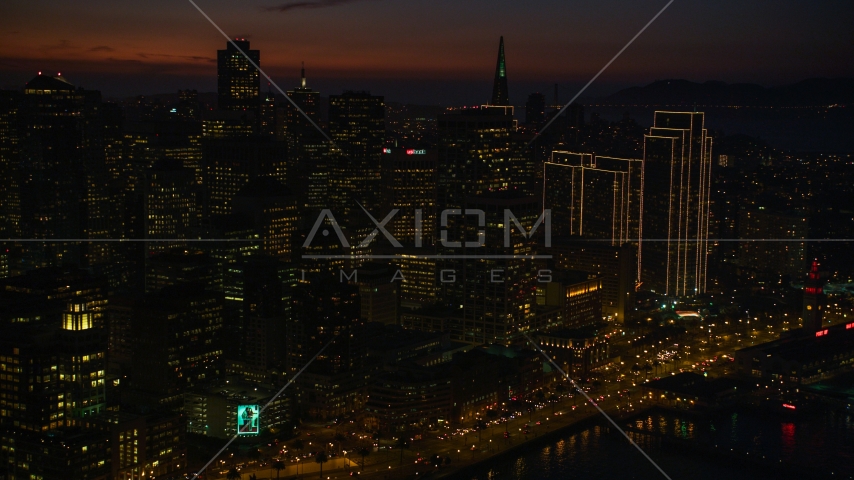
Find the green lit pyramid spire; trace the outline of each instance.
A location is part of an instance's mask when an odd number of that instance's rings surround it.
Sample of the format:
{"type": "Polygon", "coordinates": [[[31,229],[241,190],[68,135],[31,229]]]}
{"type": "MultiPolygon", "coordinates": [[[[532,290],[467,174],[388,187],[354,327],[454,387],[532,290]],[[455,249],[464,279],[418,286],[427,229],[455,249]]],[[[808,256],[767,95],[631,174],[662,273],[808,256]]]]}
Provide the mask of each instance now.
{"type": "Polygon", "coordinates": [[[497,64],[495,74],[493,90],[492,94],[491,105],[502,106],[509,106],[509,99],[507,79],[503,36],[500,39],[497,64]]]}

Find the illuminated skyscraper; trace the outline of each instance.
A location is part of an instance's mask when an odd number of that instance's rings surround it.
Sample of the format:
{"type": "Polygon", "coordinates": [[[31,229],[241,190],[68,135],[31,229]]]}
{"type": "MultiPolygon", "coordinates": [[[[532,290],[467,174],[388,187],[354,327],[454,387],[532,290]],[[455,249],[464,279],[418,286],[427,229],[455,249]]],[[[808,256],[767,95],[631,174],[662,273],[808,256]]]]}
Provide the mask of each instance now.
{"type": "Polygon", "coordinates": [[[519,331],[530,327],[535,315],[537,279],[537,265],[530,256],[536,253],[537,245],[542,243],[544,227],[538,229],[539,235],[523,236],[519,229],[510,227],[509,243],[505,238],[506,211],[511,211],[527,234],[540,217],[541,205],[538,198],[525,196],[509,191],[489,193],[469,198],[465,207],[468,212],[482,211],[482,218],[478,218],[481,214],[465,214],[465,239],[479,238],[483,246],[462,250],[467,254],[479,257],[455,262],[464,268],[456,274],[462,274],[464,286],[463,301],[463,330],[464,340],[469,342],[510,344],[519,331]]]}
{"type": "Polygon", "coordinates": [[[147,247],[148,251],[165,251],[171,248],[186,245],[179,240],[191,238],[191,229],[199,226],[200,214],[197,198],[198,187],[195,181],[195,171],[184,167],[178,161],[165,159],[154,164],[147,174],[144,190],[145,221],[145,239],[172,239],[176,241],[150,243],[147,247]]]}
{"type": "Polygon", "coordinates": [[[506,106],[510,105],[509,100],[507,77],[503,36],[500,39],[493,89],[490,105],[499,106],[506,106]]]}
{"type": "Polygon", "coordinates": [[[301,114],[289,101],[286,105],[286,129],[289,145],[290,164],[294,169],[294,175],[290,176],[289,187],[297,194],[306,213],[306,218],[315,217],[314,213],[329,207],[330,170],[332,166],[332,147],[329,142],[311,121],[318,125],[320,122],[319,107],[320,92],[308,88],[304,65],[301,71],[301,86],[287,92],[290,98],[306,115],[301,114]]]}
{"type": "Polygon", "coordinates": [[[294,235],[296,231],[298,219],[297,208],[297,200],[290,190],[274,178],[265,176],[251,180],[238,192],[233,201],[233,213],[238,216],[249,219],[261,241],[260,253],[285,261],[291,261],[294,250],[294,235]]]}
{"type": "Polygon", "coordinates": [[[357,201],[370,211],[376,209],[380,204],[380,167],[385,135],[385,113],[384,98],[380,96],[373,96],[368,92],[345,91],[342,95],[329,96],[329,131],[332,139],[342,150],[342,155],[335,156],[335,162],[332,171],[332,190],[329,195],[336,211],[341,213],[346,217],[352,211],[360,211],[357,201]]]}
{"type": "Polygon", "coordinates": [[[72,418],[83,418],[103,412],[106,406],[106,354],[107,346],[105,330],[102,325],[96,325],[93,312],[89,311],[84,303],[71,303],[63,314],[60,340],[62,344],[63,355],[60,378],[68,384],[68,397],[66,401],[68,415],[72,418]]]}
{"type": "Polygon", "coordinates": [[[259,72],[241,52],[245,53],[256,65],[260,66],[260,50],[250,50],[250,41],[243,39],[234,39],[233,42],[227,42],[226,49],[217,51],[218,95],[218,107],[222,110],[257,110],[260,106],[260,79],[259,72]]]}
{"type": "MultiPolygon", "coordinates": [[[[105,195],[108,177],[103,146],[103,130],[100,113],[101,98],[100,92],[77,88],[60,75],[52,76],[40,74],[27,83],[21,99],[19,141],[20,160],[18,172],[20,208],[20,237],[32,239],[108,238],[109,198],[105,195]]],[[[101,242],[81,243],[32,242],[24,247],[23,263],[29,268],[67,263],[86,265],[104,263],[108,258],[109,246],[101,242]]]]}
{"type": "Polygon", "coordinates": [[[435,150],[420,149],[384,148],[382,172],[385,209],[382,216],[393,209],[400,209],[399,213],[391,220],[391,228],[388,229],[396,239],[404,245],[416,245],[416,236],[421,237],[418,246],[430,246],[434,244],[434,239],[436,216],[436,175],[437,155],[435,150]]]}
{"type": "Polygon", "coordinates": [[[655,112],[654,123],[645,139],[644,150],[644,182],[642,238],[654,240],[643,244],[643,279],[647,288],[666,295],[689,296],[704,293],[706,286],[711,173],[711,155],[712,141],[704,127],[704,114],[696,112],[660,112],[655,112]]]}

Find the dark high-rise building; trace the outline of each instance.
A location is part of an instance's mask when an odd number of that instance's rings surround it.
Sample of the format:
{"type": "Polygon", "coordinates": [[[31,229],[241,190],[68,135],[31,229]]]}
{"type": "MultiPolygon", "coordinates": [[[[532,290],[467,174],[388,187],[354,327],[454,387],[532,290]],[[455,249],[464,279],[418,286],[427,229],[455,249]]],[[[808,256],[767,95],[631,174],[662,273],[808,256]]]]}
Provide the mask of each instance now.
{"type": "Polygon", "coordinates": [[[293,375],[309,362],[318,351],[332,339],[337,339],[306,370],[297,380],[295,402],[300,409],[317,418],[327,418],[340,416],[360,408],[363,398],[362,391],[368,384],[363,368],[365,352],[364,323],[360,318],[359,289],[335,277],[319,274],[315,281],[295,286],[292,317],[287,326],[287,375],[293,375]]]}
{"type": "Polygon", "coordinates": [[[20,202],[20,236],[29,239],[53,239],[48,242],[32,242],[22,246],[24,253],[16,263],[23,269],[71,263],[87,266],[104,263],[109,257],[109,247],[101,242],[57,242],[56,239],[108,238],[109,199],[106,194],[108,175],[102,142],[103,127],[99,109],[101,102],[100,92],[77,88],[61,76],[38,75],[27,83],[21,98],[20,115],[21,122],[18,135],[19,163],[17,186],[20,202]]]}
{"type": "Polygon", "coordinates": [[[107,349],[106,330],[103,326],[96,325],[93,318],[93,312],[89,311],[84,303],[70,303],[63,314],[60,340],[63,353],[60,376],[62,380],[68,383],[68,395],[65,400],[68,416],[72,418],[84,418],[106,411],[106,353],[107,349]]]}
{"type": "Polygon", "coordinates": [[[320,122],[319,105],[320,93],[308,87],[303,64],[300,86],[287,92],[288,96],[305,114],[304,115],[288,101],[286,105],[286,131],[289,143],[290,164],[296,172],[290,178],[290,186],[301,200],[300,207],[306,210],[306,218],[314,217],[316,212],[329,207],[330,171],[333,165],[331,156],[334,152],[330,143],[318,129],[320,122]]]}
{"type": "Polygon", "coordinates": [[[499,106],[510,106],[509,99],[506,67],[505,58],[503,35],[500,39],[493,89],[490,105],[499,106]]]}
{"type": "Polygon", "coordinates": [[[374,96],[367,92],[346,91],[341,95],[334,95],[329,97],[329,131],[332,139],[343,153],[336,156],[332,176],[332,190],[329,197],[333,203],[332,208],[346,217],[351,212],[361,211],[356,201],[372,212],[380,205],[381,184],[380,180],[381,160],[385,135],[385,114],[384,97],[374,96]]]}
{"type": "Polygon", "coordinates": [[[183,166],[179,161],[172,159],[165,159],[155,163],[146,173],[146,181],[144,185],[144,207],[145,239],[169,240],[147,243],[148,252],[165,251],[172,248],[185,246],[184,239],[191,238],[191,230],[199,226],[200,220],[200,203],[197,198],[199,187],[196,183],[194,171],[183,166]]]}
{"type": "MultiPolygon", "coordinates": [[[[510,344],[518,331],[529,327],[535,316],[537,276],[537,266],[531,257],[536,251],[537,241],[543,236],[527,235],[538,220],[542,211],[539,199],[506,191],[483,194],[467,199],[464,231],[466,240],[477,238],[481,246],[464,249],[465,253],[483,257],[456,261],[464,267],[457,273],[462,275],[464,284],[463,303],[463,329],[465,342],[510,344]],[[505,223],[514,222],[506,217],[509,210],[525,231],[524,235],[519,229],[510,227],[505,230],[505,223]]],[[[540,235],[545,229],[539,228],[540,235]]]]}
{"type": "Polygon", "coordinates": [[[705,293],[708,249],[709,209],[712,140],[704,126],[704,114],[696,112],[655,112],[654,123],[645,139],[644,150],[644,172],[642,237],[658,241],[644,243],[642,278],[648,288],[658,293],[674,296],[690,296],[705,293]]]}
{"type": "Polygon", "coordinates": [[[287,187],[273,177],[263,176],[249,181],[235,196],[233,202],[233,214],[248,219],[254,228],[260,240],[260,253],[286,261],[291,261],[295,249],[294,238],[298,222],[297,199],[287,187]]]}
{"type": "Polygon", "coordinates": [[[20,104],[20,94],[15,91],[0,91],[0,180],[0,222],[0,234],[5,238],[18,238],[20,234],[20,206],[19,149],[19,128],[18,119],[20,104]]]}
{"type": "Polygon", "coordinates": [[[143,406],[180,404],[183,390],[200,382],[217,379],[221,371],[219,363],[225,339],[221,334],[223,327],[223,299],[221,293],[206,291],[202,285],[189,284],[166,287],[157,292],[148,294],[132,318],[131,335],[135,339],[131,374],[132,402],[143,406]]]}
{"type": "Polygon", "coordinates": [[[235,39],[228,42],[226,49],[217,51],[218,95],[218,108],[222,110],[257,110],[260,106],[260,73],[245,56],[248,56],[256,65],[260,66],[260,50],[250,50],[250,41],[243,39],[235,39]]]}
{"type": "Polygon", "coordinates": [[[436,181],[437,155],[434,149],[418,149],[384,148],[382,171],[385,210],[380,215],[397,208],[399,212],[391,221],[389,231],[403,245],[431,246],[435,241],[436,213],[436,181]],[[420,242],[416,241],[416,236],[420,236],[420,242]]]}
{"type": "Polygon", "coordinates": [[[514,129],[512,109],[499,107],[483,107],[455,110],[441,114],[438,119],[439,143],[438,147],[437,210],[452,208],[463,208],[467,196],[496,191],[506,190],[511,183],[510,152],[510,134],[514,129]]]}
{"type": "Polygon", "coordinates": [[[282,183],[286,183],[287,152],[286,143],[257,138],[244,138],[246,139],[212,140],[203,143],[204,184],[206,192],[206,212],[211,215],[227,215],[232,213],[232,202],[235,196],[249,181],[262,176],[270,176],[282,183]]]}
{"type": "Polygon", "coordinates": [[[533,93],[529,95],[526,105],[526,112],[525,123],[529,125],[538,125],[543,123],[545,118],[545,96],[540,93],[533,93]]]}

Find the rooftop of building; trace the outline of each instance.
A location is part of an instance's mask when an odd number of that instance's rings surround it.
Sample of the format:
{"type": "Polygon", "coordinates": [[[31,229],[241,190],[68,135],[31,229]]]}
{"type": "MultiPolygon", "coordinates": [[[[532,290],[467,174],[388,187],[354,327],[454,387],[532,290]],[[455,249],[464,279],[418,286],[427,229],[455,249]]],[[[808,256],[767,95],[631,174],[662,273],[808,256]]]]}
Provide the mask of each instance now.
{"type": "Polygon", "coordinates": [[[821,331],[826,333],[819,335],[800,329],[793,330],[787,335],[776,340],[752,346],[739,350],[738,353],[749,353],[768,356],[777,357],[787,361],[795,361],[801,363],[809,363],[834,356],[854,349],[854,321],[849,323],[833,325],[821,331]]]}
{"type": "Polygon", "coordinates": [[[59,74],[55,76],[47,75],[43,75],[40,71],[39,74],[27,83],[25,89],[44,90],[60,90],[71,91],[75,90],[75,86],[69,82],[59,74]]]}

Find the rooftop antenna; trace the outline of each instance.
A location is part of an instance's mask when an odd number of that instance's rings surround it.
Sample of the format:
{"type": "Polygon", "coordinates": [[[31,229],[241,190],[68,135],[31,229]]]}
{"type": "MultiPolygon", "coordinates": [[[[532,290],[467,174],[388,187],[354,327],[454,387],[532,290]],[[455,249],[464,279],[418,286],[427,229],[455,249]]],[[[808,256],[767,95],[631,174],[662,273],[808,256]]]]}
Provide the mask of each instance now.
{"type": "Polygon", "coordinates": [[[306,88],[306,78],[305,74],[304,61],[302,62],[301,75],[301,88],[306,88]]]}

